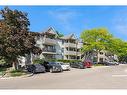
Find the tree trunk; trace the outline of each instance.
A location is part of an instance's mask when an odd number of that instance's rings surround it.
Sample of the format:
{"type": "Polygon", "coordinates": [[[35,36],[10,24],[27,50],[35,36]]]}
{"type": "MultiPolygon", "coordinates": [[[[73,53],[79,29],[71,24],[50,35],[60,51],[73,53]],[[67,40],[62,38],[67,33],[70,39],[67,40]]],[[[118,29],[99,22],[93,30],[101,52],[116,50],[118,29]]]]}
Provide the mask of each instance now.
{"type": "Polygon", "coordinates": [[[32,65],[33,63],[33,56],[31,51],[30,53],[30,59],[32,65]]]}
{"type": "Polygon", "coordinates": [[[99,61],[99,57],[98,54],[99,56],[99,51],[97,49],[97,64],[99,61]]]}
{"type": "Polygon", "coordinates": [[[13,67],[11,67],[15,70],[16,70],[20,69],[18,68],[18,64],[17,61],[13,61],[13,67]]]}

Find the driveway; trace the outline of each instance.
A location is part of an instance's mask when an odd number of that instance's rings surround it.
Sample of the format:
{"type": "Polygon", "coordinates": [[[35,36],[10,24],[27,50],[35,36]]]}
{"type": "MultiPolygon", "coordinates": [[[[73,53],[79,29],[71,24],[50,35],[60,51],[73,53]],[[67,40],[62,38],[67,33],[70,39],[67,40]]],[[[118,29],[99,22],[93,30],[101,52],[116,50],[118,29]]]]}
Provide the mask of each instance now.
{"type": "Polygon", "coordinates": [[[85,69],[78,69],[72,68],[71,71],[65,71],[61,73],[45,73],[37,74],[31,77],[17,78],[10,78],[0,79],[0,89],[126,89],[127,87],[127,65],[123,64],[125,65],[113,66],[106,66],[96,67],[85,69]]]}

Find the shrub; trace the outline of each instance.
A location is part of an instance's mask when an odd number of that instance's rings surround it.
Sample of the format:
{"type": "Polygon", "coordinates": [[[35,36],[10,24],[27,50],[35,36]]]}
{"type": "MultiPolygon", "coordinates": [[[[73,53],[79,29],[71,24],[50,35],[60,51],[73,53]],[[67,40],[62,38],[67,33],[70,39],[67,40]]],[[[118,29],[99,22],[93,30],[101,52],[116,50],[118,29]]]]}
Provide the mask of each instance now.
{"type": "Polygon", "coordinates": [[[8,68],[2,67],[0,67],[0,75],[3,75],[7,69],[8,68]]]}
{"type": "Polygon", "coordinates": [[[56,62],[58,60],[54,59],[48,59],[45,61],[52,62],[56,62]]]}
{"type": "Polygon", "coordinates": [[[44,59],[38,59],[40,58],[36,59],[33,61],[33,64],[40,64],[44,62],[44,59]]]}
{"type": "Polygon", "coordinates": [[[94,64],[94,66],[105,66],[102,64],[94,64]]]}
{"type": "Polygon", "coordinates": [[[39,58],[33,61],[34,64],[39,64],[45,62],[43,61],[54,62],[61,62],[66,63],[77,62],[81,62],[81,60],[69,60],[57,59],[39,59],[39,58]]]}
{"type": "Polygon", "coordinates": [[[27,73],[21,70],[13,70],[11,71],[10,72],[10,73],[12,77],[21,76],[26,74],[27,73]]]}
{"type": "Polygon", "coordinates": [[[0,59],[0,64],[5,64],[6,63],[4,59],[0,59]]]}
{"type": "Polygon", "coordinates": [[[81,60],[62,60],[60,59],[56,61],[66,63],[78,62],[81,62],[81,60]]]}

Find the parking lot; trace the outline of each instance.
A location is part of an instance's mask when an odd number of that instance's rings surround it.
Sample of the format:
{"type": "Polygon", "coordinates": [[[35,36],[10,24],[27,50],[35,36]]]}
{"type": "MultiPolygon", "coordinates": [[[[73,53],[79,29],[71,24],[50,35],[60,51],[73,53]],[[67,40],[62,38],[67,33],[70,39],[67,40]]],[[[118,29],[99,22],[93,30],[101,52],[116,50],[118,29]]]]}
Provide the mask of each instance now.
{"type": "Polygon", "coordinates": [[[90,68],[85,69],[81,69],[71,68],[71,71],[65,71],[61,73],[53,73],[47,72],[49,73],[43,73],[37,74],[33,76],[29,77],[17,78],[6,78],[0,79],[0,89],[122,89],[127,88],[127,65],[123,64],[125,65],[121,64],[123,65],[113,66],[101,66],[90,68]]]}

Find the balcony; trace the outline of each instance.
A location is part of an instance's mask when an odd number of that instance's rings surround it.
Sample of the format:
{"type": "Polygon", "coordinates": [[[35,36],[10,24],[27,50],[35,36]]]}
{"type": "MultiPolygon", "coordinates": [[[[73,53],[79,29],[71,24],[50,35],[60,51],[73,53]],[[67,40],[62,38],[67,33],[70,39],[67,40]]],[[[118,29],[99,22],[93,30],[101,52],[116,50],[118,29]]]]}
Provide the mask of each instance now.
{"type": "Polygon", "coordinates": [[[76,48],[77,47],[76,44],[72,43],[64,43],[64,46],[67,47],[72,47],[76,48]]]}
{"type": "Polygon", "coordinates": [[[67,55],[77,55],[79,54],[75,51],[65,51],[64,54],[67,55]]]}
{"type": "Polygon", "coordinates": [[[82,43],[78,43],[77,48],[82,48],[83,44],[82,43]]]}
{"type": "Polygon", "coordinates": [[[54,39],[48,38],[44,38],[43,40],[43,44],[53,45],[57,44],[57,41],[54,39]]]}
{"type": "Polygon", "coordinates": [[[83,54],[81,52],[77,52],[77,55],[80,56],[83,54]]]}
{"type": "Polygon", "coordinates": [[[42,53],[51,54],[56,54],[56,49],[51,49],[43,48],[42,51],[42,53]]]}

